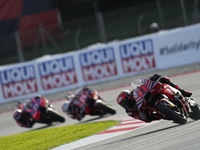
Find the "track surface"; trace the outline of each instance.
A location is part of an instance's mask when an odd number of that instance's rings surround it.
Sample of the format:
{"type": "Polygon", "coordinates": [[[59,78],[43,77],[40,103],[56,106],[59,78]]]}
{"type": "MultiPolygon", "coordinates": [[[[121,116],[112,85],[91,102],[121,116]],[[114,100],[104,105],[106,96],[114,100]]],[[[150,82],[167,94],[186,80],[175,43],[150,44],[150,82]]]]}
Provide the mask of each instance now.
{"type": "MultiPolygon", "coordinates": [[[[200,141],[199,143],[200,135],[200,121],[194,121],[189,119],[187,124],[181,126],[168,121],[163,120],[155,124],[146,127],[141,129],[136,130],[120,136],[103,141],[88,145],[80,148],[82,150],[86,150],[91,149],[100,150],[105,149],[109,150],[113,149],[117,150],[134,148],[132,149],[143,149],[160,149],[200,149],[200,141]]],[[[13,111],[8,112],[0,114],[0,137],[25,132],[32,130],[37,130],[39,129],[50,128],[43,124],[35,124],[32,129],[28,129],[19,127],[15,122],[12,117],[13,111]]],[[[193,92],[193,97],[196,102],[200,104],[200,72],[195,72],[179,76],[175,76],[170,79],[175,83],[179,85],[185,89],[189,90],[193,92]]],[[[100,92],[101,96],[102,96],[117,110],[117,114],[113,116],[107,116],[106,119],[110,119],[122,117],[126,117],[124,110],[117,105],[115,99],[117,94],[123,89],[127,89],[131,90],[131,86],[126,86],[121,88],[116,88],[112,90],[104,91],[100,92]]],[[[60,101],[52,102],[55,108],[66,117],[66,122],[61,124],[55,124],[50,127],[56,127],[69,125],[101,120],[100,118],[96,117],[87,116],[80,122],[71,119],[66,116],[61,110],[61,106],[63,102],[62,100],[60,101]]],[[[168,70],[169,71],[162,71],[157,73],[168,76],[177,74],[179,72],[172,73],[168,70]]],[[[154,73],[147,73],[147,74],[135,76],[134,78],[143,77],[147,77],[154,73]]],[[[130,83],[131,78],[127,78],[126,80],[118,80],[121,82],[125,83],[126,85],[130,83]]],[[[59,99],[64,95],[58,94],[59,95],[50,96],[59,99]]],[[[95,86],[91,86],[95,89],[100,90],[104,88],[95,88],[95,86]]],[[[113,85],[117,83],[116,80],[113,85]]],[[[183,71],[179,73],[184,73],[183,71]]]]}
{"type": "MultiPolygon", "coordinates": [[[[172,122],[163,120],[159,121],[159,122],[137,130],[133,130],[133,131],[126,134],[95,143],[76,149],[79,150],[100,150],[104,149],[109,150],[126,150],[130,149],[139,150],[143,149],[154,150],[191,150],[200,150],[200,141],[199,143],[200,135],[200,121],[193,121],[192,119],[188,119],[188,123],[184,125],[178,125],[172,122]]],[[[198,73],[182,76],[178,76],[171,79],[176,83],[177,83],[186,89],[190,89],[193,93],[193,97],[196,102],[200,104],[200,72],[198,73]]]]}

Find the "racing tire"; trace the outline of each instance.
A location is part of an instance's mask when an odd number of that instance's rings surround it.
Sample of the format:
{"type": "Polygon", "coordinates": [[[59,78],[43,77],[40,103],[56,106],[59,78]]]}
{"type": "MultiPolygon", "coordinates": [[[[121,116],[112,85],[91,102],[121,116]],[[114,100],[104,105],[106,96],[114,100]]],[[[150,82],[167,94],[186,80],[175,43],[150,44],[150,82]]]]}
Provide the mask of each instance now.
{"type": "Polygon", "coordinates": [[[190,117],[191,119],[195,120],[199,120],[200,118],[200,107],[197,103],[195,106],[191,106],[192,111],[193,111],[190,117]]]}
{"type": "Polygon", "coordinates": [[[60,114],[56,111],[52,109],[48,109],[47,113],[52,119],[53,120],[57,121],[62,123],[65,122],[65,118],[60,114]]]}
{"type": "Polygon", "coordinates": [[[172,120],[176,123],[180,124],[181,125],[187,123],[187,119],[183,116],[179,115],[176,111],[172,110],[171,108],[166,106],[164,103],[160,102],[161,103],[158,103],[156,107],[162,114],[166,116],[167,119],[172,120]]]}
{"type": "Polygon", "coordinates": [[[106,105],[102,103],[97,103],[97,108],[103,110],[108,113],[112,114],[113,116],[116,112],[116,110],[110,106],[108,105],[106,105]]]}

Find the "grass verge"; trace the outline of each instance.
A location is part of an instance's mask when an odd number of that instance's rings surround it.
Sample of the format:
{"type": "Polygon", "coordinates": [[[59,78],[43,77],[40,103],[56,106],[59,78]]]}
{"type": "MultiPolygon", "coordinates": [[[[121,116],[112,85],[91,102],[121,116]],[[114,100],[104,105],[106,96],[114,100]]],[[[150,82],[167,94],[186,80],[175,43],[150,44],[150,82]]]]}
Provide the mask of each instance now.
{"type": "Polygon", "coordinates": [[[10,136],[0,137],[0,144],[1,142],[0,150],[26,150],[24,149],[33,150],[31,149],[38,150],[36,149],[41,150],[51,149],[63,144],[71,142],[97,133],[117,124],[119,122],[117,121],[103,121],[99,122],[90,123],[74,125],[46,129],[40,130],[36,130],[23,133],[10,136]]]}

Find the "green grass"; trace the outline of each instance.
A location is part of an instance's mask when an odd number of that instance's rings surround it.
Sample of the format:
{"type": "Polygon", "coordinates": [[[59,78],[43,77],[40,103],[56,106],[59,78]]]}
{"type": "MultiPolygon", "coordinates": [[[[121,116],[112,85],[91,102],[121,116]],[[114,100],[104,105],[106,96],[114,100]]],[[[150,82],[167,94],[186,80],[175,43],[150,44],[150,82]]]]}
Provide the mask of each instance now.
{"type": "Polygon", "coordinates": [[[71,142],[97,133],[117,124],[119,122],[117,121],[101,121],[103,122],[98,122],[82,124],[66,126],[41,130],[36,130],[10,136],[1,137],[0,140],[0,150],[38,150],[36,149],[41,150],[51,149],[63,144],[71,142]]]}

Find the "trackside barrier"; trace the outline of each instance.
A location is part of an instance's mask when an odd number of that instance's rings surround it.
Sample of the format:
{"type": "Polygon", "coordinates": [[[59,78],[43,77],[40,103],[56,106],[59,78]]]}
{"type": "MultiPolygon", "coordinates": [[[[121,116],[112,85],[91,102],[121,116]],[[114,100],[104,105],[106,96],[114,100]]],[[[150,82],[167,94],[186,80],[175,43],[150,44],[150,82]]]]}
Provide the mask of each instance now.
{"type": "Polygon", "coordinates": [[[16,100],[29,98],[37,94],[41,94],[43,95],[61,91],[68,90],[82,86],[116,79],[129,76],[148,71],[168,68],[178,66],[194,63],[200,61],[200,24],[190,26],[166,31],[161,31],[155,34],[151,34],[144,36],[99,45],[95,46],[91,46],[74,52],[52,55],[47,55],[29,62],[12,64],[3,66],[0,67],[0,103],[4,103],[16,100]]]}

